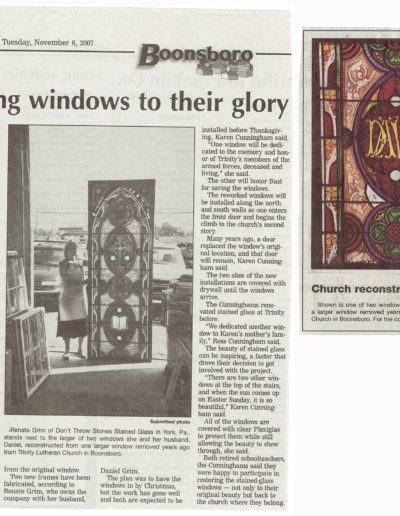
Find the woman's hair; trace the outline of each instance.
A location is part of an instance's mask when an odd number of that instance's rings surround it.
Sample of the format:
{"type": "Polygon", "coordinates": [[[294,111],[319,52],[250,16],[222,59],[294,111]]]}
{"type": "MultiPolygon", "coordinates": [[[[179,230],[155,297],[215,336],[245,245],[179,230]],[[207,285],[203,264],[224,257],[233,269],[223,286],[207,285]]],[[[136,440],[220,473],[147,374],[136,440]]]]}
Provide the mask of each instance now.
{"type": "Polygon", "coordinates": [[[66,242],[64,249],[64,255],[66,259],[68,250],[74,250],[75,254],[77,253],[77,245],[75,241],[71,240],[70,240],[66,242]]]}

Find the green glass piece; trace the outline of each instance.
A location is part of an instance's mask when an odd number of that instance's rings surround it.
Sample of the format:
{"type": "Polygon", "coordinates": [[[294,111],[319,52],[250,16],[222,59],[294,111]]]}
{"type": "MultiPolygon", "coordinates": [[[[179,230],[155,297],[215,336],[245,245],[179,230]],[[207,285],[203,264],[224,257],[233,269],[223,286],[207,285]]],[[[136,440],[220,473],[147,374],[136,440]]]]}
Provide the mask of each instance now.
{"type": "Polygon", "coordinates": [[[372,225],[369,230],[369,236],[372,241],[373,242],[377,244],[381,244],[385,242],[386,240],[385,232],[386,228],[385,224],[381,222],[377,222],[372,225]]]}
{"type": "Polygon", "coordinates": [[[370,48],[375,51],[381,51],[385,49],[386,45],[383,43],[378,42],[374,42],[369,44],[370,48]]]}
{"type": "Polygon", "coordinates": [[[399,260],[400,258],[400,243],[396,243],[388,242],[384,245],[384,250],[386,255],[391,259],[395,260],[399,260]]]}
{"type": "Polygon", "coordinates": [[[385,53],[385,62],[392,68],[400,68],[400,52],[397,50],[387,49],[385,53]]]}
{"type": "Polygon", "coordinates": [[[386,223],[389,224],[395,222],[400,222],[400,206],[392,206],[386,211],[385,218],[386,223]]]}

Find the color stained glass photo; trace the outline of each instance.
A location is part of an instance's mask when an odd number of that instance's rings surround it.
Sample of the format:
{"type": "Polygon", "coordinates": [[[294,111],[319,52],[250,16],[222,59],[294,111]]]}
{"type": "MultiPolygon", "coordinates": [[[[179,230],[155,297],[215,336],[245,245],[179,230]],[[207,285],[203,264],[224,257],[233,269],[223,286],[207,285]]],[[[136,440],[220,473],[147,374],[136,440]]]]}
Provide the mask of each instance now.
{"type": "Polygon", "coordinates": [[[313,68],[312,103],[312,268],[351,269],[400,269],[400,40],[314,39],[312,47],[312,64],[313,68]]]}

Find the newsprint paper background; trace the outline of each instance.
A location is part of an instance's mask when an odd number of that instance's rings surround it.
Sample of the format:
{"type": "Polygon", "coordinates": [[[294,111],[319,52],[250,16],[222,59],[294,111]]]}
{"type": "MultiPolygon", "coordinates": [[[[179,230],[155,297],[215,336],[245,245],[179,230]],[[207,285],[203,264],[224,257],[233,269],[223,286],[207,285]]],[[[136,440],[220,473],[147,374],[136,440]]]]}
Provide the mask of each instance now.
{"type": "Polygon", "coordinates": [[[1,506],[92,508],[191,508],[284,509],[287,501],[287,374],[289,322],[291,137],[291,64],[290,17],[287,11],[261,11],[1,8],[0,56],[1,238],[1,338],[5,344],[0,355],[1,506]]]}

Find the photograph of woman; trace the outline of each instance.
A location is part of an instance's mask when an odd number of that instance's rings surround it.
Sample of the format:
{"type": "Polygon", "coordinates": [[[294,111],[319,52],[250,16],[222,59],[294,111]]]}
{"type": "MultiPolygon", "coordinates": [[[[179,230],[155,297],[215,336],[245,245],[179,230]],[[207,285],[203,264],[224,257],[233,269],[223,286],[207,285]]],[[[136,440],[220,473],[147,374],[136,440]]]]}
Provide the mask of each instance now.
{"type": "Polygon", "coordinates": [[[63,357],[65,360],[69,360],[70,344],[71,339],[78,338],[78,356],[83,359],[86,358],[82,350],[84,338],[87,334],[87,320],[88,314],[87,303],[83,265],[77,255],[77,244],[71,240],[66,243],[64,250],[65,259],[59,263],[59,273],[62,280],[59,301],[59,308],[57,332],[57,337],[63,337],[65,344],[65,351],[63,357]]]}
{"type": "Polygon", "coordinates": [[[7,255],[6,354],[8,375],[4,384],[7,390],[5,409],[6,414],[135,418],[161,417],[188,418],[192,413],[193,261],[194,228],[193,221],[195,147],[196,135],[194,127],[51,125],[17,125],[9,124],[8,181],[7,228],[7,255]],[[24,294],[26,298],[26,308],[19,308],[24,294]],[[14,304],[19,311],[7,316],[14,304]]]}

